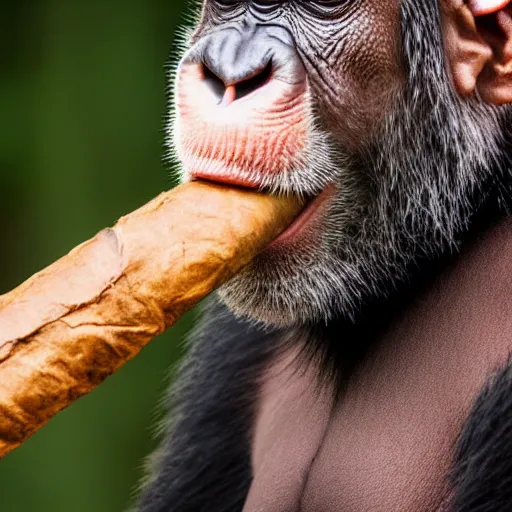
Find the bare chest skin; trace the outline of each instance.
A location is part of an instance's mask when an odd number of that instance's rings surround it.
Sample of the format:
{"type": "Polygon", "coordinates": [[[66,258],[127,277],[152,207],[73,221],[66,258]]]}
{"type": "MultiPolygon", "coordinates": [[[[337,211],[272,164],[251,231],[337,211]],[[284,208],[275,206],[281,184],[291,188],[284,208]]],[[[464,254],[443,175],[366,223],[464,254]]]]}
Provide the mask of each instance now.
{"type": "Polygon", "coordinates": [[[408,310],[382,338],[369,359],[349,384],[347,393],[339,403],[333,405],[327,393],[315,391],[315,375],[307,369],[295,367],[293,355],[277,364],[268,373],[264,386],[253,441],[254,480],[243,512],[287,512],[304,511],[385,512],[442,511],[450,492],[447,474],[451,467],[457,437],[475,398],[491,373],[506,362],[512,347],[512,222],[510,218],[483,236],[421,297],[408,310]]]}

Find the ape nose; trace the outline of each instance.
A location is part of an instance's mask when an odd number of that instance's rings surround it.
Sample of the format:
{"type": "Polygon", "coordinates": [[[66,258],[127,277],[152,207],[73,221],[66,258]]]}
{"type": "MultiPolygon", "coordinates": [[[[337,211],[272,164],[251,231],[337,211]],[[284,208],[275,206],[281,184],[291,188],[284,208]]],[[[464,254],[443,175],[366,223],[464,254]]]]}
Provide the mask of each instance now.
{"type": "Polygon", "coordinates": [[[260,25],[248,25],[242,28],[238,27],[229,27],[206,37],[190,56],[190,60],[200,64],[204,82],[220,103],[228,103],[242,98],[256,91],[274,79],[279,77],[293,81],[302,77],[302,67],[295,51],[293,42],[290,35],[282,29],[277,27],[260,25]]]}
{"type": "Polygon", "coordinates": [[[273,68],[271,59],[266,63],[261,63],[256,66],[246,65],[243,70],[238,70],[234,79],[234,73],[225,66],[219,66],[202,64],[203,78],[205,83],[217,99],[219,104],[227,106],[234,101],[238,100],[258,90],[271,80],[273,68]]]}
{"type": "Polygon", "coordinates": [[[247,25],[220,29],[206,35],[193,45],[182,60],[177,78],[176,101],[175,141],[179,156],[189,177],[198,178],[251,187],[261,187],[265,176],[292,173],[295,168],[303,168],[308,145],[308,135],[310,128],[310,97],[305,68],[295,47],[292,34],[281,27],[266,25],[251,26],[247,25]],[[231,108],[221,108],[232,104],[231,108]]]}

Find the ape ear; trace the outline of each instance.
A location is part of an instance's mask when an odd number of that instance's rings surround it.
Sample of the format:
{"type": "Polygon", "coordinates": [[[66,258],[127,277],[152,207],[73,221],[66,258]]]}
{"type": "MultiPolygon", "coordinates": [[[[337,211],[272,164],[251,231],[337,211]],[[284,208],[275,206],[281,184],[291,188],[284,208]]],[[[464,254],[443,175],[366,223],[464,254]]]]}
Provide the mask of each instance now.
{"type": "Polygon", "coordinates": [[[512,0],[443,0],[443,25],[445,45],[454,85],[459,94],[466,96],[478,93],[485,102],[495,104],[512,103],[512,0]]]}
{"type": "Polygon", "coordinates": [[[467,4],[474,16],[482,16],[495,13],[505,8],[509,4],[510,0],[468,0],[467,4]]]}

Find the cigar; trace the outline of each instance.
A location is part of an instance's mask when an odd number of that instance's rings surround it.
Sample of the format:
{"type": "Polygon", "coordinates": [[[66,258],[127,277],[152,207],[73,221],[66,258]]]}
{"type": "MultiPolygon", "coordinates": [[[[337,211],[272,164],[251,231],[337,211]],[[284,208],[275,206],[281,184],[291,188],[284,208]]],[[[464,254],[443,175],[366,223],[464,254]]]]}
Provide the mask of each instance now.
{"type": "Polygon", "coordinates": [[[191,182],[162,194],[138,210],[120,219],[114,227],[104,230],[47,268],[36,274],[14,290],[0,297],[0,458],[17,447],[61,410],[92,390],[134,356],[153,338],[175,323],[183,314],[236,273],[282,232],[302,208],[299,199],[292,197],[275,197],[247,190],[200,182],[191,182]]]}

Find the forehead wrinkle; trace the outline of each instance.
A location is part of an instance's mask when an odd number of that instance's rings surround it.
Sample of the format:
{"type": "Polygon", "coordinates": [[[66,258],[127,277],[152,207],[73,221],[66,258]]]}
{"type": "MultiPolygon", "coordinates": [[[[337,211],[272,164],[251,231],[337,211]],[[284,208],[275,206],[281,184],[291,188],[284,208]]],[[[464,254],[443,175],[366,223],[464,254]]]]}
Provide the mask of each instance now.
{"type": "Polygon", "coordinates": [[[259,11],[252,6],[249,6],[247,13],[249,15],[253,18],[262,23],[266,23],[274,21],[280,17],[281,17],[283,12],[283,8],[276,8],[271,11],[263,13],[259,11]]]}

